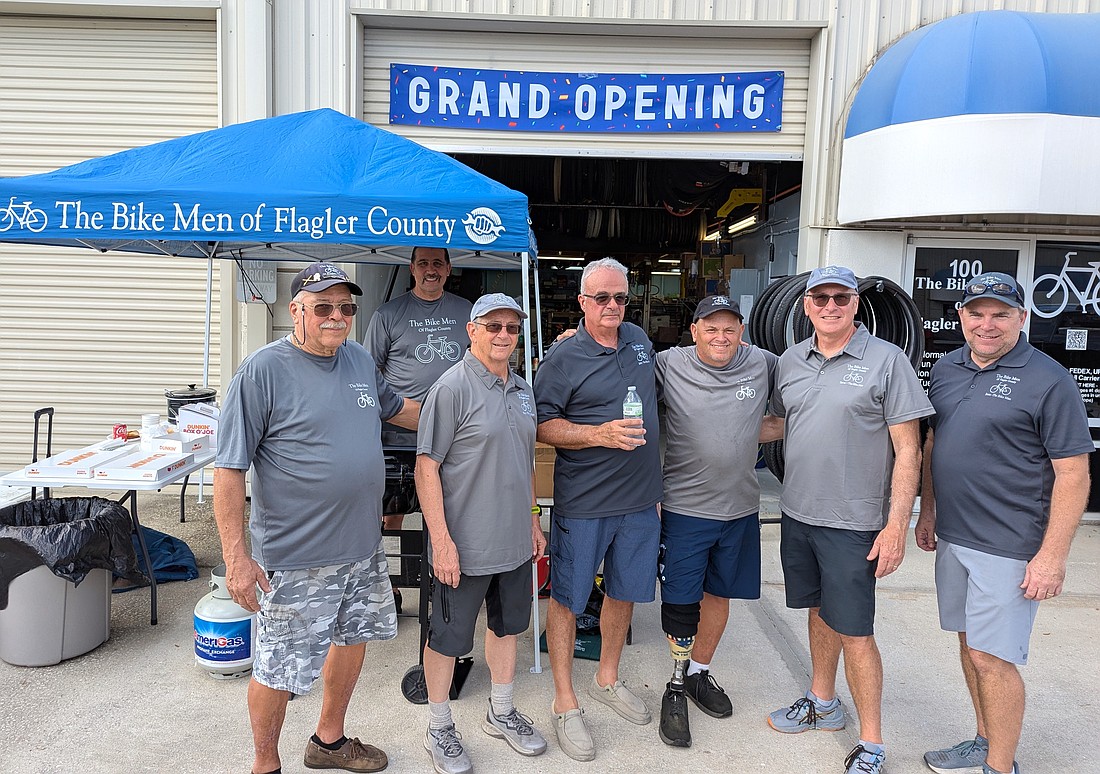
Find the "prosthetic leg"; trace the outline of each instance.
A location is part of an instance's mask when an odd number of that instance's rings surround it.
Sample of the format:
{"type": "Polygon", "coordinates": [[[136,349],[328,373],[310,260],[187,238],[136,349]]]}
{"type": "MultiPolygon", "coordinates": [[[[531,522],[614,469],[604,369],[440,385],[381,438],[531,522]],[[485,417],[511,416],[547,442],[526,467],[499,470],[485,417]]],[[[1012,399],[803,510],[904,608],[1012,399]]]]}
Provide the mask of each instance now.
{"type": "Polygon", "coordinates": [[[700,604],[696,603],[686,605],[662,603],[662,625],[670,645],[670,652],[674,662],[672,677],[663,696],[659,732],[662,741],[670,746],[690,747],[692,743],[687,708],[687,698],[684,691],[684,680],[691,657],[700,616],[700,604]]]}

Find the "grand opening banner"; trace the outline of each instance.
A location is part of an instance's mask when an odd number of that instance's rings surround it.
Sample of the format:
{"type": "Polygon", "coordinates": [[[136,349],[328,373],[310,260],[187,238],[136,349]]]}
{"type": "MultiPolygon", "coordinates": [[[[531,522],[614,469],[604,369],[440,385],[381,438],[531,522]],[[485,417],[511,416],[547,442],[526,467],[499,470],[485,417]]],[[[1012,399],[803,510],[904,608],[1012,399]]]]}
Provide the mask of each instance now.
{"type": "Polygon", "coordinates": [[[782,128],[783,71],[681,74],[572,73],[449,68],[395,63],[391,64],[390,124],[441,126],[470,129],[555,132],[626,133],[709,132],[778,132],[782,128]]]}

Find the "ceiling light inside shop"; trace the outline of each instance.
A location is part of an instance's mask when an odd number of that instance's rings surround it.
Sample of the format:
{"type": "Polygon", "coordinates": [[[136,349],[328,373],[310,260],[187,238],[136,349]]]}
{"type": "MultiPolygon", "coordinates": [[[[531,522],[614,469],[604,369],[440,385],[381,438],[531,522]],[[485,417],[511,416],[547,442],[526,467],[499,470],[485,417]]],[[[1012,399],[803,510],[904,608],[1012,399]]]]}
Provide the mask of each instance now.
{"type": "Polygon", "coordinates": [[[731,225],[728,230],[729,235],[733,235],[752,227],[757,224],[757,215],[753,214],[731,225]]]}

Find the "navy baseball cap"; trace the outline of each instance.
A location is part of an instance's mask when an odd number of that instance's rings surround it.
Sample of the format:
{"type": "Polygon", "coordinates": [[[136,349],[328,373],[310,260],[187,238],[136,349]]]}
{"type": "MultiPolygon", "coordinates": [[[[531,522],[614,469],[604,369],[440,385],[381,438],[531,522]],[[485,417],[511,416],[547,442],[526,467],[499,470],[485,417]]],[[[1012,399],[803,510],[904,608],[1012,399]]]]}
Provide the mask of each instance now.
{"type": "Polygon", "coordinates": [[[806,289],[810,290],[821,285],[830,284],[837,284],[858,292],[858,281],[853,271],[847,267],[839,266],[827,266],[813,269],[807,282],[806,289]]]}
{"type": "Polygon", "coordinates": [[[981,298],[992,298],[1013,307],[1023,309],[1024,305],[1022,294],[1014,278],[1007,274],[999,272],[988,272],[973,279],[966,285],[960,306],[964,306],[972,301],[981,298]]]}
{"type": "Polygon", "coordinates": [[[291,295],[293,299],[302,289],[311,292],[319,292],[338,284],[346,284],[353,295],[359,296],[363,295],[361,288],[350,279],[346,272],[331,263],[317,262],[311,264],[297,274],[291,282],[291,295]]]}
{"type": "Polygon", "coordinates": [[[725,311],[733,313],[743,322],[743,316],[739,308],[739,304],[726,296],[720,295],[710,295],[701,300],[697,306],[694,314],[693,321],[697,321],[717,312],[725,311]]]}

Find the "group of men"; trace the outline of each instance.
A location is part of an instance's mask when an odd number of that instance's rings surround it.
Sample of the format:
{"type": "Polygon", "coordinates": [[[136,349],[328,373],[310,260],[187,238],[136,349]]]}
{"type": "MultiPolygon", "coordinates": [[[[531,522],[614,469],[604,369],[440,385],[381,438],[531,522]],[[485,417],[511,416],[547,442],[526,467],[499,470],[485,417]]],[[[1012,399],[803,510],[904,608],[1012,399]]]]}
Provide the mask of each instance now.
{"type": "MultiPolygon", "coordinates": [[[[733,715],[732,702],[709,669],[728,619],[730,600],[760,598],[759,488],[755,471],[758,442],[784,439],[781,552],[788,607],[807,609],[812,678],[804,695],[766,719],[780,733],[843,729],[848,719],[835,691],[841,653],[859,727],[858,742],[843,764],[848,773],[877,774],[886,758],[881,719],[883,670],[874,635],[875,582],[900,567],[921,474],[920,420],[929,421],[917,545],[935,552],[941,628],[959,633],[963,668],[977,720],[976,737],[924,756],[933,771],[1013,774],[1025,700],[1016,664],[1024,664],[1037,603],[1061,593],[1069,545],[1087,499],[1090,438],[1082,401],[1068,372],[1026,343],[1022,295],[1011,276],[993,273],[972,280],[959,303],[966,345],[938,361],[926,396],[905,354],[858,323],[859,283],[850,269],[832,265],[811,272],[803,304],[815,334],[778,357],[741,341],[745,323],[735,300],[713,295],[699,303],[690,329],[694,345],[655,352],[645,332],[623,319],[630,298],[627,268],[610,258],[585,266],[577,299],[584,316],[575,333],[549,348],[530,386],[507,368],[526,315],[513,298],[491,293],[471,305],[462,332],[452,322],[447,341],[467,339],[469,348],[419,392],[389,384],[400,359],[381,349],[404,333],[399,314],[371,321],[366,348],[345,341],[361,290],[336,266],[314,263],[293,280],[293,333],[246,358],[225,397],[215,484],[215,507],[231,595],[259,617],[259,640],[249,700],[255,747],[254,774],[280,771],[278,741],[287,700],[324,679],[322,714],[304,755],[307,767],[378,772],[388,763],[383,751],[344,735],[344,716],[363,661],[364,642],[396,635],[396,613],[380,541],[383,421],[417,433],[415,475],[434,579],[424,667],[430,715],[424,743],[439,774],[465,774],[473,769],[447,702],[455,658],[471,650],[478,611],[486,608],[485,655],[492,683],[482,729],[525,756],[543,753],[547,742],[513,700],[517,636],[528,628],[531,609],[531,564],[547,549],[532,486],[534,439],[556,446],[555,500],[549,547],[552,577],[546,634],[555,692],[550,713],[559,748],[573,760],[591,761],[597,754],[572,677],[576,616],[585,610],[596,572],[603,573],[600,662],[584,693],[634,724],[651,723],[650,707],[620,679],[620,664],[635,603],[652,602],[661,583],[661,619],[674,665],[661,702],[657,735],[671,747],[691,746],[688,700],[712,718],[733,715]],[[244,539],[244,474],[253,465],[250,550],[244,539]],[[977,485],[1003,466],[1014,487],[977,485]],[[641,417],[622,411],[628,389],[641,398],[641,417]],[[665,410],[664,456],[659,452],[658,402],[665,410]],[[493,487],[480,485],[482,470],[493,470],[493,487]]],[[[448,258],[418,251],[413,260],[442,258],[444,268],[428,266],[412,291],[449,273],[448,258]]],[[[451,352],[435,335],[432,354],[451,352]]]]}

